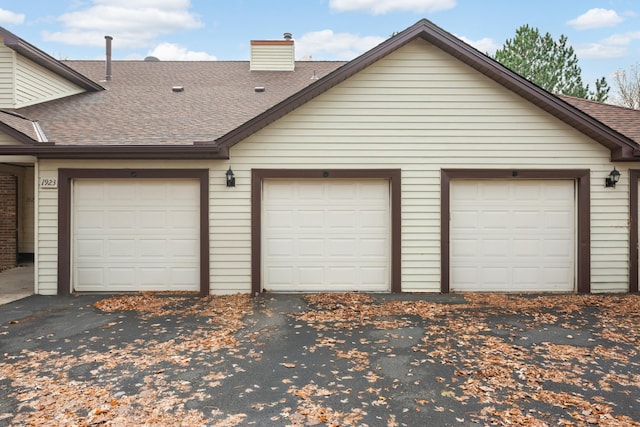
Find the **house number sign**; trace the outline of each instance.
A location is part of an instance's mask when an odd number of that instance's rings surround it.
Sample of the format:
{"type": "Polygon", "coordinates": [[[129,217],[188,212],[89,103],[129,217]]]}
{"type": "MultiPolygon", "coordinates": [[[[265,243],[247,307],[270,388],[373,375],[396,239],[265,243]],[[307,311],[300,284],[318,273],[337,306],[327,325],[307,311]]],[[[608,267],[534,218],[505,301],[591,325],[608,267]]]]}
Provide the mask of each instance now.
{"type": "Polygon", "coordinates": [[[58,184],[57,177],[50,177],[44,176],[40,178],[40,188],[50,188],[54,189],[58,187],[58,184]]]}

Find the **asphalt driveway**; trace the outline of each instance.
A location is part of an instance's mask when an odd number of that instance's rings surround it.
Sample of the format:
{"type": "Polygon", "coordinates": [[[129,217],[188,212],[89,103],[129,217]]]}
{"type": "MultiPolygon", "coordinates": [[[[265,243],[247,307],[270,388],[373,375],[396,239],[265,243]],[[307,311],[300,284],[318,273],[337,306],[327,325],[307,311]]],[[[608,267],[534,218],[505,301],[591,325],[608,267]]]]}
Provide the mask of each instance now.
{"type": "Polygon", "coordinates": [[[34,296],[0,307],[0,425],[64,425],[305,426],[309,425],[354,426],[596,425],[640,425],[640,297],[636,295],[512,295],[490,294],[444,295],[377,295],[355,294],[263,295],[253,299],[246,295],[201,298],[185,294],[88,295],[65,297],[34,296]]]}

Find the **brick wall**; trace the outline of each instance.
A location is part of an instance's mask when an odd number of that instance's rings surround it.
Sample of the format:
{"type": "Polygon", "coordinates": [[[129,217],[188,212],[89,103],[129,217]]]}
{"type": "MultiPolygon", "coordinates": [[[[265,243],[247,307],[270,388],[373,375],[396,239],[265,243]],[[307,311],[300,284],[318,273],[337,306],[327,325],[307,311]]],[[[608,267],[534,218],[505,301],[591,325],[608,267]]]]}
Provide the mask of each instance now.
{"type": "Polygon", "coordinates": [[[0,267],[13,266],[17,265],[17,234],[16,230],[17,218],[17,176],[5,175],[0,174],[0,267]]]}

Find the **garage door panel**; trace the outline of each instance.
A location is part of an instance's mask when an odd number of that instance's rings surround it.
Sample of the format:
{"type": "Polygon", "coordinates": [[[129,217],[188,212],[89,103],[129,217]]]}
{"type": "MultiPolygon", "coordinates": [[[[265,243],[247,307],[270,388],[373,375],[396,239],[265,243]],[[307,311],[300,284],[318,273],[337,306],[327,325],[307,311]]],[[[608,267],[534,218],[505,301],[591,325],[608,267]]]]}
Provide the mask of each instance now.
{"type": "Polygon", "coordinates": [[[509,253],[510,241],[506,239],[485,239],[484,244],[481,251],[480,256],[493,257],[506,257],[509,253]]]}
{"type": "MultiPolygon", "coordinates": [[[[334,210],[326,214],[326,227],[331,231],[335,232],[339,232],[343,230],[348,230],[352,229],[357,226],[358,222],[358,212],[351,210],[334,210]]],[[[324,213],[320,213],[321,215],[324,213]]]]}
{"type": "Polygon", "coordinates": [[[98,290],[104,282],[104,269],[100,268],[76,268],[76,274],[77,280],[82,282],[87,288],[96,288],[93,290],[98,290]]]}
{"type": "Polygon", "coordinates": [[[79,242],[77,248],[78,256],[83,257],[103,257],[105,252],[104,249],[104,241],[101,239],[96,239],[92,240],[86,239],[79,242]]]}
{"type": "Polygon", "coordinates": [[[341,266],[343,267],[330,266],[327,270],[327,278],[326,280],[330,289],[338,289],[342,290],[349,289],[356,289],[356,285],[359,281],[357,275],[358,269],[352,266],[341,266]]]}
{"type": "Polygon", "coordinates": [[[510,212],[506,210],[500,210],[502,211],[494,210],[495,211],[488,210],[478,212],[479,216],[479,226],[485,229],[503,230],[507,228],[509,220],[510,212]]]}
{"type": "Polygon", "coordinates": [[[477,255],[478,251],[477,241],[475,239],[461,238],[455,239],[450,239],[451,245],[451,257],[461,258],[464,257],[472,257],[477,255]]]}
{"type": "Polygon", "coordinates": [[[490,265],[481,270],[482,277],[483,287],[492,286],[503,288],[510,288],[510,281],[509,268],[503,265],[499,266],[490,266],[490,265]]]}
{"type": "Polygon", "coordinates": [[[270,210],[265,213],[263,220],[265,226],[271,229],[291,229],[294,223],[293,218],[294,213],[292,211],[276,210],[270,210]]]}
{"type": "Polygon", "coordinates": [[[139,221],[136,217],[138,212],[131,210],[124,210],[114,211],[116,210],[105,213],[105,224],[106,228],[110,231],[114,231],[119,230],[126,232],[131,232],[131,230],[135,229],[136,225],[139,221]]]}
{"type": "Polygon", "coordinates": [[[518,211],[512,212],[512,216],[511,221],[513,222],[513,226],[521,230],[538,230],[539,226],[538,225],[542,219],[543,214],[538,211],[527,210],[518,211]]]}
{"type": "Polygon", "coordinates": [[[566,282],[573,279],[573,270],[562,266],[558,267],[549,267],[542,270],[541,273],[545,281],[550,284],[556,288],[555,290],[566,290],[566,282]]]}
{"type": "Polygon", "coordinates": [[[134,189],[135,195],[136,200],[141,200],[145,202],[145,205],[155,205],[158,203],[163,203],[167,201],[167,196],[166,185],[162,182],[158,182],[150,181],[145,183],[144,188],[139,187],[134,189]]]}
{"type": "MultiPolygon", "coordinates": [[[[292,267],[286,266],[270,266],[265,269],[265,276],[266,283],[269,283],[271,287],[276,287],[287,286],[294,281],[294,272],[292,267]]],[[[268,286],[265,286],[266,289],[271,290],[272,288],[268,286]]]]}
{"type": "Polygon", "coordinates": [[[91,182],[86,182],[82,187],[78,187],[74,188],[74,193],[75,197],[74,204],[78,206],[91,205],[95,205],[96,203],[101,204],[104,199],[104,186],[102,181],[95,181],[91,182]]]}
{"type": "Polygon", "coordinates": [[[575,198],[573,181],[496,181],[487,180],[467,181],[460,180],[451,182],[450,227],[450,258],[451,278],[450,289],[454,291],[570,291],[574,290],[575,252],[575,198]]]}
{"type": "Polygon", "coordinates": [[[381,233],[386,234],[388,230],[387,224],[389,223],[389,218],[388,211],[384,210],[373,210],[361,209],[358,216],[356,225],[368,232],[373,232],[377,231],[381,233]]]}
{"type": "Polygon", "coordinates": [[[326,253],[326,257],[329,259],[335,258],[348,260],[357,258],[359,254],[358,246],[358,242],[356,238],[345,239],[337,238],[331,238],[327,240],[326,253]]]}
{"type": "Polygon", "coordinates": [[[544,213],[544,221],[545,229],[550,230],[564,230],[568,231],[572,230],[574,223],[574,216],[572,212],[566,212],[548,211],[544,213]]]}
{"type": "Polygon", "coordinates": [[[293,227],[303,230],[312,230],[323,231],[325,228],[325,214],[324,210],[318,209],[309,209],[290,207],[290,209],[294,210],[293,219],[293,227]]]}
{"type": "Polygon", "coordinates": [[[291,257],[294,252],[293,249],[293,245],[294,243],[292,239],[281,239],[271,238],[266,243],[266,250],[270,253],[272,257],[291,257]]]}
{"type": "Polygon", "coordinates": [[[77,229],[90,231],[91,230],[103,230],[105,222],[104,219],[104,212],[97,210],[85,210],[77,213],[74,218],[74,222],[77,229]]]}
{"type": "Polygon", "coordinates": [[[548,257],[557,258],[557,259],[562,258],[562,261],[566,262],[570,262],[574,252],[572,243],[562,239],[547,239],[542,242],[544,252],[548,257]]]}
{"type": "Polygon", "coordinates": [[[196,240],[182,240],[174,238],[166,242],[167,246],[167,252],[168,256],[172,257],[181,258],[187,258],[191,260],[195,259],[199,253],[199,242],[196,240]]]}
{"type": "Polygon", "coordinates": [[[130,258],[136,256],[135,249],[136,247],[134,239],[129,239],[113,238],[102,242],[104,243],[102,245],[107,247],[107,252],[102,255],[111,258],[130,258]]]}
{"type": "Polygon", "coordinates": [[[80,291],[199,290],[199,238],[200,213],[199,208],[199,182],[195,180],[122,180],[78,180],[74,182],[73,197],[73,288],[80,291]]]}
{"type": "Polygon", "coordinates": [[[131,287],[136,281],[136,272],[135,268],[131,267],[118,267],[112,266],[107,269],[108,277],[108,281],[112,287],[117,288],[117,290],[125,290],[131,287]]]}
{"type": "Polygon", "coordinates": [[[339,290],[388,291],[390,282],[389,269],[390,248],[389,184],[387,180],[357,181],[343,180],[302,180],[298,181],[268,180],[263,183],[262,260],[263,276],[263,287],[273,291],[316,291],[339,290]]]}
{"type": "Polygon", "coordinates": [[[170,200],[180,201],[182,205],[193,206],[198,206],[199,194],[200,190],[199,186],[195,186],[191,183],[187,181],[182,182],[175,182],[172,186],[166,187],[167,195],[170,200]]]}
{"type": "Polygon", "coordinates": [[[187,291],[192,289],[193,283],[199,281],[199,275],[198,270],[195,265],[188,268],[182,268],[178,267],[172,269],[172,281],[174,285],[174,289],[179,290],[183,290],[187,291]]]}
{"type": "Polygon", "coordinates": [[[377,258],[382,260],[384,259],[388,259],[389,255],[389,247],[387,239],[383,238],[363,238],[360,242],[360,256],[368,259],[377,258]]]}
{"type": "MultiPolygon", "coordinates": [[[[357,197],[357,188],[356,184],[350,183],[338,183],[325,188],[329,200],[352,200],[357,197]]],[[[364,195],[364,191],[362,191],[362,198],[364,195]]]]}
{"type": "Polygon", "coordinates": [[[309,289],[322,285],[325,280],[325,271],[323,267],[313,266],[315,267],[301,265],[297,272],[298,276],[297,280],[302,288],[309,289]]]}
{"type": "Polygon", "coordinates": [[[513,255],[518,258],[525,257],[538,257],[540,253],[548,253],[544,250],[541,251],[540,245],[541,243],[539,239],[513,238],[513,255]]]}
{"type": "Polygon", "coordinates": [[[171,210],[166,213],[166,228],[170,230],[177,230],[180,232],[183,230],[192,230],[196,229],[198,224],[194,224],[192,221],[193,217],[193,209],[187,211],[179,210],[171,210]]]}
{"type": "Polygon", "coordinates": [[[167,257],[168,253],[166,245],[168,245],[164,239],[140,239],[136,245],[139,250],[138,257],[142,259],[148,259],[152,258],[161,259],[167,257]]]}

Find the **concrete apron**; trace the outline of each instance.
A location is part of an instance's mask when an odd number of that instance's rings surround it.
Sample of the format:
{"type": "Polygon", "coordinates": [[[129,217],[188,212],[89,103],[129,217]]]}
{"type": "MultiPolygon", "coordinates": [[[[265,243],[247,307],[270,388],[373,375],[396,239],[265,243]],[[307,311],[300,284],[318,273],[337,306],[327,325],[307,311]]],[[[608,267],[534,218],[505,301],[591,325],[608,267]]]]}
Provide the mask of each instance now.
{"type": "Polygon", "coordinates": [[[4,271],[0,273],[0,305],[2,305],[33,295],[34,291],[34,268],[33,264],[26,264],[4,271]]]}

